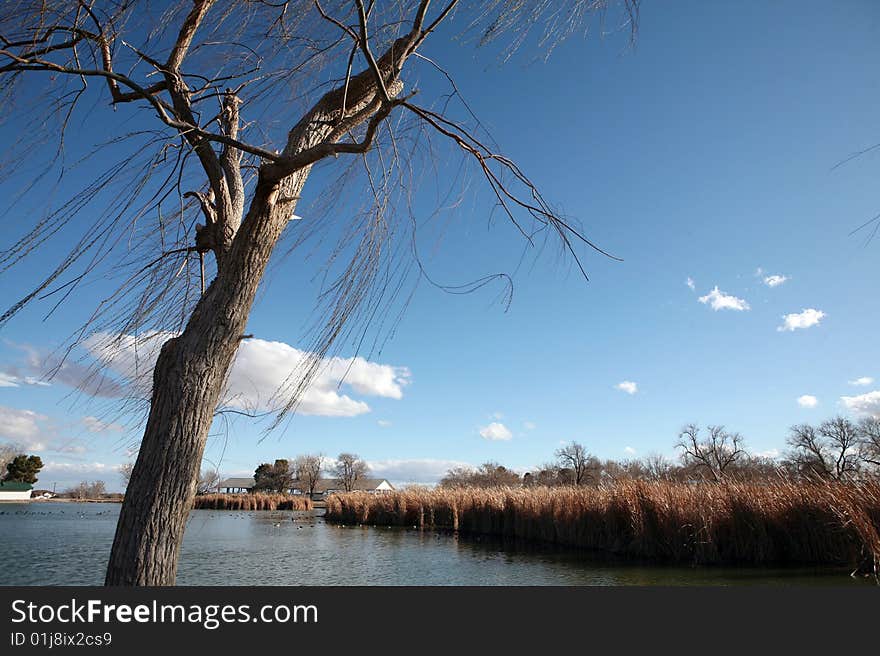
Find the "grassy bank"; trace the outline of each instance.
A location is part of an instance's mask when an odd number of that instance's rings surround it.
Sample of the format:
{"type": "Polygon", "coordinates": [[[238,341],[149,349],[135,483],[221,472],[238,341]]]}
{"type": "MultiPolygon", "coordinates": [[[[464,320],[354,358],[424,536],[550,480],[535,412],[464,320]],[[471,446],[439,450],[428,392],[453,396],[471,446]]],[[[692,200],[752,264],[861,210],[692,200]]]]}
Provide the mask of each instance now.
{"type": "Polygon", "coordinates": [[[209,494],[196,496],[193,508],[199,509],[234,510],[243,511],[266,510],[311,510],[313,506],[312,502],[308,497],[300,495],[295,496],[281,494],[257,493],[255,494],[209,494]]]}
{"type": "Polygon", "coordinates": [[[756,484],[697,484],[630,482],[599,488],[557,488],[404,490],[388,494],[349,493],[331,496],[327,501],[327,520],[343,523],[386,525],[445,529],[546,542],[643,559],[688,564],[829,564],[872,570],[880,563],[880,483],[852,484],[823,483],[806,484],[781,482],[756,484]]]}

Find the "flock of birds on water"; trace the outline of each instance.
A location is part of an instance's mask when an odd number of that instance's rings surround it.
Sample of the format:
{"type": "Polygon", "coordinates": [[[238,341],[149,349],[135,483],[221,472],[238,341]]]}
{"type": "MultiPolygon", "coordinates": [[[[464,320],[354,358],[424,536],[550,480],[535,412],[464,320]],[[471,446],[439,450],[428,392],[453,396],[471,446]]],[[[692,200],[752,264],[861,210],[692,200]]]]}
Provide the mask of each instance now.
{"type": "MultiPolygon", "coordinates": [[[[53,511],[40,511],[22,510],[8,511],[0,510],[0,515],[24,515],[37,516],[35,515],[45,516],[55,514],[63,515],[66,512],[62,510],[56,513],[53,511]]],[[[88,513],[80,511],[71,512],[71,515],[75,515],[80,518],[84,518],[88,516],[95,516],[110,515],[112,511],[108,510],[92,513],[88,513]]]]}

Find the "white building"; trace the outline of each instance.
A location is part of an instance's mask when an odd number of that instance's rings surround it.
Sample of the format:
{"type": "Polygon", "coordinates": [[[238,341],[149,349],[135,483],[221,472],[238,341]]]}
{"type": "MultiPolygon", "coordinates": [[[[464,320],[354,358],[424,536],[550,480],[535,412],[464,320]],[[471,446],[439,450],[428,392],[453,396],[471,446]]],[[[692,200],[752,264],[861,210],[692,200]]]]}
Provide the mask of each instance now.
{"type": "Polygon", "coordinates": [[[0,501],[29,501],[31,498],[32,486],[31,484],[14,481],[0,481],[0,501]]]}

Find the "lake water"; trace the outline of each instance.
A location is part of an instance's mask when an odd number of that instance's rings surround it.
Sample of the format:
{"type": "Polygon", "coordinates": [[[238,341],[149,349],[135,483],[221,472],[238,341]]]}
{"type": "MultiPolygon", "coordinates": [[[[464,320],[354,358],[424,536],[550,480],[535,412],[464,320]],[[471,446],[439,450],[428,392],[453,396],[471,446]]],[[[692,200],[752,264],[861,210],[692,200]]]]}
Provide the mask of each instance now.
{"type": "MultiPolygon", "coordinates": [[[[324,522],[319,512],[249,512],[198,510],[191,512],[181,555],[177,584],[188,585],[708,585],[765,584],[860,585],[846,573],[808,570],[690,568],[649,566],[603,560],[580,553],[545,547],[503,544],[495,540],[458,537],[450,534],[394,528],[340,527],[324,522]]],[[[0,503],[0,585],[101,585],[119,511],[119,504],[37,502],[21,504],[0,503]]]]}

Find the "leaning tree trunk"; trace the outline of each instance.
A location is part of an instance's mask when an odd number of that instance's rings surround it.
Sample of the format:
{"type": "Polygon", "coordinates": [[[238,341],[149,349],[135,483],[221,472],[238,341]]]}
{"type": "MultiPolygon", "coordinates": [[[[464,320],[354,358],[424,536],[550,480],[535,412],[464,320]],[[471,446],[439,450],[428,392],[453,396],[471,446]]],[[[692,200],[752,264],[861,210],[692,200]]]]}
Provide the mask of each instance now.
{"type": "MultiPolygon", "coordinates": [[[[186,521],[193,502],[200,464],[211,423],[226,377],[243,334],[256,292],[272,251],[295,208],[314,161],[332,153],[329,145],[368,120],[374,133],[376,121],[386,118],[392,105],[381,101],[373,69],[366,70],[323,97],[290,131],[282,156],[296,163],[295,156],[313,153],[293,169],[277,164],[264,164],[246,216],[240,224],[233,215],[225,218],[222,228],[232,229],[216,238],[232,240],[228,250],[218,254],[218,274],[196,307],[182,334],[163,345],[154,372],[151,405],[145,432],[120,513],[105,581],[106,585],[173,585],[186,521]],[[339,108],[346,107],[344,121],[339,108]]],[[[397,74],[420,33],[415,32],[396,40],[376,64],[391,98],[403,89],[397,74]]],[[[228,173],[215,191],[221,199],[227,196],[228,173]]],[[[352,148],[349,152],[363,152],[370,144],[365,136],[364,149],[352,148]]]]}
{"type": "MultiPolygon", "coordinates": [[[[196,483],[209,429],[229,370],[242,337],[258,286],[272,251],[296,203],[278,201],[278,185],[261,182],[257,188],[247,217],[217,276],[197,305],[183,333],[163,345],[154,370],[150,411],[140,449],[121,509],[105,580],[105,585],[173,585],[186,521],[194,500],[196,483]]],[[[284,181],[285,193],[291,198],[297,196],[308,175],[307,168],[284,181]]]]}

